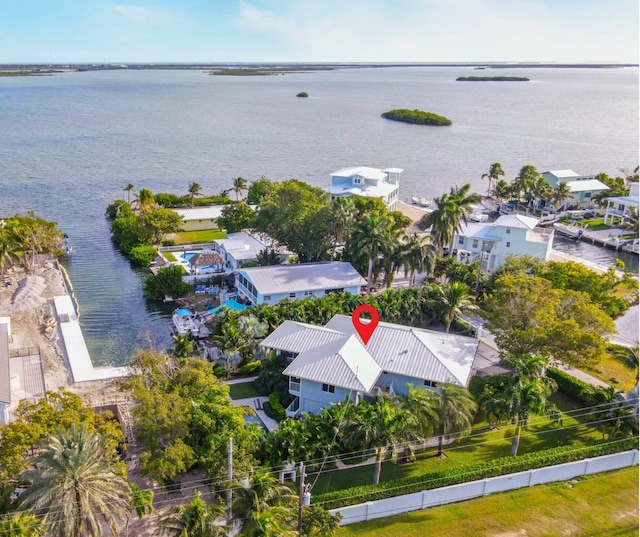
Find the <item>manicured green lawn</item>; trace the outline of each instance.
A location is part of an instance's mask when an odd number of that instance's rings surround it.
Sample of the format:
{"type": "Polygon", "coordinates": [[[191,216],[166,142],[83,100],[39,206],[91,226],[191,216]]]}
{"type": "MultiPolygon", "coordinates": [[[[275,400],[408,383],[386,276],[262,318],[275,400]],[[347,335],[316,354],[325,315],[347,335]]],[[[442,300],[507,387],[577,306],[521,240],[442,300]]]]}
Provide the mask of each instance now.
{"type": "Polygon", "coordinates": [[[172,239],[176,245],[189,244],[208,243],[214,240],[221,239],[226,236],[226,231],[222,230],[202,230],[196,231],[180,232],[172,235],[172,239]]]}
{"type": "Polygon", "coordinates": [[[229,384],[230,394],[230,398],[234,400],[241,399],[257,397],[260,395],[254,386],[253,381],[248,382],[236,384],[229,384]]]}
{"type": "Polygon", "coordinates": [[[454,504],[342,527],[338,533],[338,537],[420,537],[431,535],[442,537],[480,537],[491,536],[514,537],[552,537],[564,535],[581,536],[594,536],[614,535],[618,537],[638,536],[638,466],[617,471],[595,475],[568,482],[555,483],[502,493],[454,504]]]}
{"type": "MultiPolygon", "coordinates": [[[[489,431],[487,421],[476,422],[471,435],[459,441],[444,446],[445,458],[435,458],[436,448],[430,448],[417,456],[416,461],[409,464],[402,464],[386,461],[382,465],[381,481],[391,480],[449,470],[509,456],[514,429],[511,424],[501,424],[497,430],[489,431]]],[[[547,416],[532,416],[526,430],[522,432],[519,449],[519,454],[555,447],[574,442],[583,442],[601,438],[602,433],[586,424],[591,418],[580,411],[578,418],[566,413],[578,409],[575,401],[556,393],[551,399],[563,411],[562,423],[555,423],[547,416]]],[[[374,465],[367,465],[337,471],[334,466],[325,469],[318,478],[313,490],[314,494],[319,494],[340,489],[372,484],[374,465]]],[[[316,479],[316,474],[311,473],[308,481],[313,483],[316,479]]]]}

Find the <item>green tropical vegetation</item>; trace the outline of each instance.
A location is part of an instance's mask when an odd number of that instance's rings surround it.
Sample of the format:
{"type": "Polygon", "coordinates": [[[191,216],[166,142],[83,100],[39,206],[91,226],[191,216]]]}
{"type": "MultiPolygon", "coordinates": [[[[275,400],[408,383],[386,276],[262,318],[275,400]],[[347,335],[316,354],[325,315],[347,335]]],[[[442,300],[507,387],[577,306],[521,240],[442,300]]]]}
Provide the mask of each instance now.
{"type": "Polygon", "coordinates": [[[224,515],[225,508],[222,502],[207,503],[202,499],[200,491],[196,490],[191,500],[185,505],[173,507],[170,512],[160,523],[161,534],[170,537],[223,537],[227,535],[229,528],[224,524],[219,524],[216,520],[224,515]]]}
{"type": "Polygon", "coordinates": [[[295,96],[303,98],[309,97],[308,93],[303,91],[299,93],[295,96]]]}
{"type": "Polygon", "coordinates": [[[438,126],[447,126],[452,124],[451,120],[443,116],[428,112],[422,111],[417,109],[413,110],[405,109],[395,109],[384,113],[383,112],[382,117],[391,120],[414,124],[438,126]]]}

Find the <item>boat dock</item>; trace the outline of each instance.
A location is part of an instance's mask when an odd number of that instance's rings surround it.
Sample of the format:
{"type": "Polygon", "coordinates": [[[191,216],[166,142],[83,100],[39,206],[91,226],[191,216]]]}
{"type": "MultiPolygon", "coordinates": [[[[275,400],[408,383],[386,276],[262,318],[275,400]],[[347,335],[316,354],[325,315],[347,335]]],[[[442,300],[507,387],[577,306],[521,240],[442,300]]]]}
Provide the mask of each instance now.
{"type": "Polygon", "coordinates": [[[630,234],[627,230],[616,228],[611,228],[604,230],[593,230],[585,229],[578,240],[617,251],[625,251],[625,252],[638,254],[638,250],[636,245],[635,251],[632,246],[634,242],[633,239],[622,239],[621,236],[630,234]]]}
{"type": "Polygon", "coordinates": [[[127,372],[127,367],[104,367],[94,368],[81,329],[78,317],[70,295],[58,296],[53,299],[62,337],[62,345],[68,360],[74,382],[80,382],[96,380],[101,380],[125,376],[127,372]]]}

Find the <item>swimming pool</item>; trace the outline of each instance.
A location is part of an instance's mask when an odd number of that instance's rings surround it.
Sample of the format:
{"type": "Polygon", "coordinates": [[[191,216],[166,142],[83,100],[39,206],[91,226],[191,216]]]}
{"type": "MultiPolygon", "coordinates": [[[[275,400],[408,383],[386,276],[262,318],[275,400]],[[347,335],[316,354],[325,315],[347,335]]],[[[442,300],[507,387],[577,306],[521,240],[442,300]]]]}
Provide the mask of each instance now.
{"type": "MultiPolygon", "coordinates": [[[[188,269],[191,270],[196,268],[196,266],[190,263],[190,259],[201,252],[197,251],[189,251],[180,253],[178,252],[173,252],[174,257],[179,261],[182,262],[186,261],[188,265],[188,269]]],[[[199,271],[210,271],[212,270],[217,271],[219,266],[215,265],[205,265],[207,266],[198,265],[197,267],[199,271]]]]}
{"type": "Polygon", "coordinates": [[[266,435],[269,431],[266,426],[259,416],[257,414],[253,416],[247,415],[244,416],[244,419],[247,424],[256,424],[262,428],[266,435]]]}

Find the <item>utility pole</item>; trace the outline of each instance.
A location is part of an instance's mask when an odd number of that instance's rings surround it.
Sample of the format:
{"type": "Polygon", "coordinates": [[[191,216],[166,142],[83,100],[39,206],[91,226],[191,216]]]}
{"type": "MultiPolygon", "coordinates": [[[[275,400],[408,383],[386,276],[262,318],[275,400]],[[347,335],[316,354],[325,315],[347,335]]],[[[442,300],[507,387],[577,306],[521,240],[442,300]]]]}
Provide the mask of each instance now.
{"type": "Polygon", "coordinates": [[[304,463],[300,461],[299,472],[299,491],[298,514],[298,536],[302,537],[302,513],[304,501],[305,487],[305,482],[304,463]]]}
{"type": "Polygon", "coordinates": [[[228,479],[226,495],[227,507],[227,519],[231,521],[232,515],[232,493],[233,465],[233,438],[230,436],[228,446],[228,462],[227,477],[228,479]]]}

